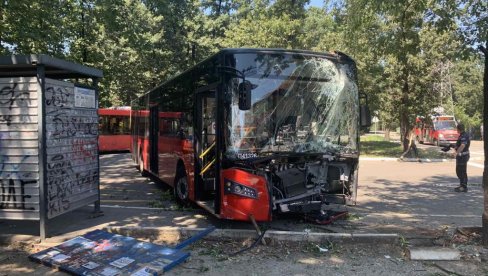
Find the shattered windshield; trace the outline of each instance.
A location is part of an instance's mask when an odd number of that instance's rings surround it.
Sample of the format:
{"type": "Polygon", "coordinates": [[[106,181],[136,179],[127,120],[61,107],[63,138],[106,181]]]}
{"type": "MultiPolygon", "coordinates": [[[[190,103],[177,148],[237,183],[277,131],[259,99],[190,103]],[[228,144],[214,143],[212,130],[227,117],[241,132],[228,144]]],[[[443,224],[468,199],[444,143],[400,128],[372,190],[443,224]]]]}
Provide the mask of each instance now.
{"type": "Polygon", "coordinates": [[[252,88],[251,109],[246,111],[238,109],[238,91],[237,86],[241,79],[232,79],[227,97],[230,106],[227,112],[227,126],[229,134],[226,138],[227,150],[226,157],[243,159],[260,156],[267,153],[289,152],[296,153],[332,153],[343,152],[352,153],[357,152],[359,107],[358,94],[354,63],[338,63],[324,57],[283,54],[235,54],[236,69],[244,73],[252,88]]]}

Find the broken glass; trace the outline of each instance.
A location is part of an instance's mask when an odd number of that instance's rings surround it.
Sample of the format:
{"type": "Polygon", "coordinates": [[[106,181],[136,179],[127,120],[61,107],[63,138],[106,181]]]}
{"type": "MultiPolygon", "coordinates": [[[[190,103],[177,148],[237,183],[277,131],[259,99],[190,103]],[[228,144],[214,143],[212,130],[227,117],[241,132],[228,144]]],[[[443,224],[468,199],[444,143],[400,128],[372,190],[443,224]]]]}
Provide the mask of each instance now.
{"type": "Polygon", "coordinates": [[[230,91],[230,106],[227,112],[227,128],[228,134],[226,157],[244,159],[272,153],[357,153],[359,110],[358,90],[354,63],[340,63],[334,60],[319,56],[252,54],[238,54],[236,58],[236,68],[246,75],[246,80],[252,84],[252,106],[250,110],[243,111],[238,108],[238,79],[233,79],[230,91]]]}

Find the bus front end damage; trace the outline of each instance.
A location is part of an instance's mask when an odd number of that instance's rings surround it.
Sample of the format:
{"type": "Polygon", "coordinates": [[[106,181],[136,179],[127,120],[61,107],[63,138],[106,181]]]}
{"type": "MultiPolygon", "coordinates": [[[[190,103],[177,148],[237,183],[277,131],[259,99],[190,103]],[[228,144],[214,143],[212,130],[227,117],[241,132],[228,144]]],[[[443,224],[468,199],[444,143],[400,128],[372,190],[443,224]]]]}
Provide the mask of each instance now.
{"type": "Polygon", "coordinates": [[[290,212],[309,213],[313,211],[320,210],[323,204],[328,204],[332,203],[341,204],[355,204],[356,181],[354,181],[356,166],[352,160],[348,163],[346,160],[340,161],[330,156],[318,156],[311,160],[304,160],[297,163],[291,163],[286,160],[280,166],[279,162],[271,164],[270,181],[268,185],[272,186],[273,210],[283,213],[290,212]]]}
{"type": "Polygon", "coordinates": [[[260,177],[261,181],[256,181],[248,177],[233,178],[236,174],[229,174],[223,177],[223,206],[244,214],[237,219],[248,220],[244,215],[262,210],[256,219],[263,221],[271,220],[272,213],[295,213],[310,214],[322,211],[330,204],[355,204],[357,187],[359,150],[359,96],[354,62],[345,56],[310,56],[257,54],[255,58],[245,57],[246,63],[239,64],[239,55],[235,55],[236,67],[246,75],[246,81],[252,89],[250,110],[243,110],[239,108],[238,86],[239,80],[231,79],[229,85],[231,93],[227,94],[228,108],[226,115],[228,137],[224,156],[223,175],[229,170],[240,171],[260,177]]]}

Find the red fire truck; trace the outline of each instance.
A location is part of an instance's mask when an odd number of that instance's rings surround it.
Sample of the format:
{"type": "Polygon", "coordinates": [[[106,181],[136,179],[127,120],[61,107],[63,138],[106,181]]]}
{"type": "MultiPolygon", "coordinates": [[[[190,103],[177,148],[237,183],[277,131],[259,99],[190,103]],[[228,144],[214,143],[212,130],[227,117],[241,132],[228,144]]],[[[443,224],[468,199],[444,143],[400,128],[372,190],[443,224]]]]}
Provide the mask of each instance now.
{"type": "Polygon", "coordinates": [[[454,145],[457,140],[459,135],[456,129],[457,124],[455,120],[454,116],[444,115],[435,115],[427,118],[421,117],[417,117],[415,126],[414,131],[416,135],[416,138],[419,143],[431,143],[437,146],[443,146],[454,145]]]}
{"type": "Polygon", "coordinates": [[[253,217],[258,221],[271,221],[273,212],[307,212],[320,209],[324,203],[355,204],[358,178],[359,138],[359,127],[369,125],[371,120],[365,105],[360,105],[355,62],[343,53],[326,54],[313,52],[269,49],[225,49],[172,79],[164,83],[132,102],[131,123],[131,153],[142,173],[159,179],[173,187],[177,200],[183,203],[193,202],[220,218],[247,221],[253,217]]]}

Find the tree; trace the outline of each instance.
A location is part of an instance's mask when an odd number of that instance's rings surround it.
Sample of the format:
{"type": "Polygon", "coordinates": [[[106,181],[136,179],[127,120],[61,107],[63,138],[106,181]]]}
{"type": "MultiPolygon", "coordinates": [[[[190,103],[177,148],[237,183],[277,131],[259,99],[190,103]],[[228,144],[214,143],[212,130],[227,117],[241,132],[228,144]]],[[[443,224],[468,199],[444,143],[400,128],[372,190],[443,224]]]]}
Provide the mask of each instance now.
{"type": "Polygon", "coordinates": [[[67,44],[69,43],[66,39],[66,25],[71,1],[65,1],[59,0],[53,1],[31,0],[3,0],[1,4],[0,45],[1,52],[5,53],[20,54],[47,54],[58,57],[64,57],[67,51],[67,44]]]}
{"type": "Polygon", "coordinates": [[[293,8],[287,12],[278,14],[276,10],[286,10],[280,5],[285,5],[286,1],[278,1],[273,5],[269,6],[269,1],[263,0],[257,0],[250,3],[243,3],[234,14],[229,28],[225,33],[225,37],[223,45],[227,47],[246,47],[279,48],[297,49],[301,48],[298,37],[301,32],[301,27],[303,18],[296,18],[300,13],[295,12],[302,9],[301,5],[305,5],[306,1],[294,1],[293,8]]]}
{"type": "Polygon", "coordinates": [[[468,59],[460,60],[453,64],[450,72],[452,84],[454,100],[456,103],[456,110],[455,114],[458,119],[465,124],[468,129],[471,128],[478,130],[482,122],[483,112],[483,101],[479,100],[483,98],[483,60],[480,59],[479,55],[471,55],[468,59]]]}
{"type": "MultiPolygon", "coordinates": [[[[382,1],[351,0],[346,2],[346,12],[348,16],[344,20],[347,24],[346,30],[348,45],[353,45],[351,50],[364,60],[363,64],[359,63],[366,71],[367,76],[362,79],[366,87],[373,90],[368,91],[379,105],[374,106],[381,110],[380,114],[387,118],[388,123],[393,124],[392,118],[397,118],[400,125],[401,137],[406,137],[414,122],[416,115],[426,114],[442,102],[440,91],[433,88],[437,78],[435,68],[453,58],[459,45],[457,37],[451,34],[454,24],[448,25],[441,31],[428,16],[431,10],[435,6],[433,2],[409,0],[388,2],[382,1]]],[[[404,149],[408,146],[406,140],[402,138],[404,149]]]]}
{"type": "MultiPolygon", "coordinates": [[[[488,63],[487,59],[488,53],[488,5],[485,1],[477,0],[460,0],[456,7],[460,8],[459,17],[460,21],[463,22],[460,32],[465,39],[466,45],[468,49],[472,49],[473,46],[477,47],[483,56],[484,62],[483,87],[483,99],[485,104],[483,110],[483,124],[488,126],[488,108],[486,104],[488,101],[488,63]]],[[[484,164],[483,180],[484,198],[484,212],[482,218],[483,231],[482,236],[483,244],[488,247],[488,157],[488,140],[484,138],[484,153],[485,157],[484,164]]],[[[488,130],[485,126],[483,136],[487,138],[488,130]]]]}
{"type": "Polygon", "coordinates": [[[333,14],[329,12],[324,8],[311,7],[306,13],[301,25],[301,30],[298,35],[299,44],[301,48],[316,51],[327,51],[340,50],[344,51],[345,44],[342,39],[343,39],[341,26],[338,23],[334,18],[333,14]]]}
{"type": "MultiPolygon", "coordinates": [[[[453,22],[459,22],[459,27],[456,32],[463,38],[464,54],[466,55],[474,52],[479,53],[484,61],[483,86],[483,102],[488,103],[488,65],[487,60],[488,48],[488,5],[486,1],[478,0],[444,0],[439,2],[438,6],[432,10],[432,16],[441,28],[453,24],[453,22]]],[[[488,158],[485,158],[484,165],[483,179],[484,199],[484,212],[482,218],[483,229],[482,234],[482,240],[484,245],[488,245],[488,158]]],[[[488,123],[488,112],[486,104],[483,107],[483,123],[486,127],[488,123]]],[[[488,141],[484,139],[484,149],[485,157],[488,156],[488,141]]],[[[488,129],[484,126],[484,138],[488,134],[488,129]]]]}
{"type": "Polygon", "coordinates": [[[95,35],[90,51],[93,58],[92,62],[94,66],[104,71],[104,77],[100,83],[101,106],[118,105],[128,105],[131,100],[154,86],[156,71],[160,69],[155,67],[155,62],[164,58],[165,50],[155,47],[162,37],[162,32],[160,24],[162,17],[153,15],[146,5],[137,0],[98,0],[95,4],[95,24],[91,26],[95,35]]]}

